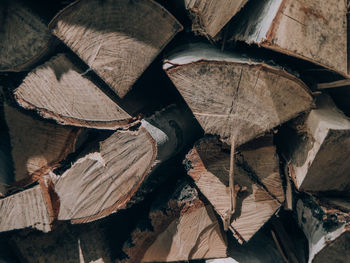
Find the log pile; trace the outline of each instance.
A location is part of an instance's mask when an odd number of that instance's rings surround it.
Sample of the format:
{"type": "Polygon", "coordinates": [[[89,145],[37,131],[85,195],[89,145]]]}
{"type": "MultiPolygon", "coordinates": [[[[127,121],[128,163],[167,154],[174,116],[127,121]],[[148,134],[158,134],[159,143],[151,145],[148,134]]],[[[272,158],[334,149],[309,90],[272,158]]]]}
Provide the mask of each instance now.
{"type": "Polygon", "coordinates": [[[175,1],[153,0],[79,0],[71,1],[53,0],[50,9],[45,1],[4,0],[0,4],[0,237],[0,262],[132,262],[200,262],[215,263],[236,262],[283,263],[350,262],[349,244],[350,240],[350,123],[347,96],[349,92],[348,0],[290,0],[195,0],[175,1]]]}

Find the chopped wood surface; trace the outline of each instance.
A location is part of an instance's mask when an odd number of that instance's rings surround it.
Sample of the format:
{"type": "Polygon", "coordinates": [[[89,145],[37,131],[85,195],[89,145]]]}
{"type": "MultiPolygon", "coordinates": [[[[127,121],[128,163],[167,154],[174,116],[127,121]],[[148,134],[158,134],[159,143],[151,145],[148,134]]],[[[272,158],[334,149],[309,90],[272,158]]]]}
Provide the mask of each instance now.
{"type": "Polygon", "coordinates": [[[296,116],[301,112],[310,108],[312,104],[312,99],[305,84],[295,77],[280,68],[269,66],[261,62],[256,62],[243,57],[239,54],[222,52],[206,45],[191,45],[186,49],[171,56],[165,62],[163,67],[191,109],[193,113],[207,134],[219,135],[224,142],[230,144],[230,138],[234,135],[236,147],[262,134],[280,124],[296,116]]]}
{"type": "MultiPolygon", "coordinates": [[[[240,242],[247,241],[253,236],[276,211],[281,206],[276,196],[283,199],[283,193],[282,182],[279,174],[274,168],[266,171],[262,159],[258,169],[263,169],[262,174],[259,170],[256,171],[249,165],[256,160],[255,156],[250,161],[249,154],[245,160],[244,151],[236,158],[235,171],[235,181],[238,191],[236,199],[236,209],[229,227],[236,237],[240,242]],[[267,186],[265,187],[257,182],[262,180],[267,186]],[[266,189],[275,190],[269,193],[266,189]],[[263,177],[258,176],[261,173],[263,177]]],[[[230,195],[228,187],[228,175],[230,154],[226,152],[222,149],[222,143],[213,137],[201,139],[189,153],[186,157],[187,161],[185,162],[188,169],[188,174],[194,179],[195,183],[203,194],[213,206],[223,220],[230,207],[230,195]]],[[[266,160],[272,156],[265,155],[266,160]]]]}
{"type": "Polygon", "coordinates": [[[123,247],[123,252],[128,256],[120,262],[166,262],[185,261],[193,259],[220,257],[226,256],[226,250],[227,246],[225,237],[212,208],[199,199],[197,190],[186,182],[178,184],[175,191],[169,198],[164,193],[159,196],[152,206],[148,216],[149,223],[141,221],[134,231],[131,233],[130,240],[125,243],[123,247]],[[146,224],[151,224],[150,228],[141,227],[146,224]]]}
{"type": "Polygon", "coordinates": [[[42,116],[46,118],[53,119],[60,124],[85,127],[103,129],[115,129],[129,126],[133,120],[131,116],[127,113],[91,81],[86,77],[82,73],[69,59],[67,55],[63,54],[59,54],[47,62],[30,73],[28,75],[20,86],[14,92],[16,100],[23,108],[36,110],[42,116]]]}
{"type": "Polygon", "coordinates": [[[49,213],[44,195],[42,194],[41,185],[37,185],[31,188],[7,197],[3,199],[0,199],[0,232],[26,228],[30,228],[40,230],[44,232],[49,232],[51,229],[51,225],[52,219],[49,213]]]}
{"type": "Polygon", "coordinates": [[[312,192],[329,191],[347,192],[350,188],[350,182],[348,178],[348,171],[350,167],[349,146],[350,148],[350,120],[342,112],[338,110],[329,96],[325,95],[320,95],[316,99],[317,108],[311,111],[304,121],[300,126],[297,136],[293,139],[291,136],[287,142],[290,146],[290,161],[290,174],[296,186],[299,190],[312,192]]]}
{"type": "Polygon", "coordinates": [[[237,0],[233,1],[229,0],[185,0],[186,9],[189,11],[193,22],[192,26],[194,31],[207,36],[214,38],[220,31],[239,10],[246,4],[248,0],[237,0]]]}
{"type": "Polygon", "coordinates": [[[51,31],[87,63],[116,93],[120,97],[124,97],[131,88],[132,85],[139,77],[163,48],[173,37],[178,32],[182,30],[182,26],[179,23],[169,12],[152,0],[141,0],[137,1],[121,0],[108,0],[102,2],[98,0],[89,0],[85,1],[76,1],[63,10],[51,21],[50,25],[51,31]]]}
{"type": "Polygon", "coordinates": [[[348,76],[347,67],[347,20],[346,16],[347,10],[347,0],[334,0],[330,1],[316,0],[263,0],[252,2],[241,14],[237,23],[232,25],[233,33],[233,39],[244,41],[250,44],[257,44],[264,47],[318,64],[337,72],[345,76],[348,76]]]}
{"type": "Polygon", "coordinates": [[[42,176],[48,173],[54,169],[60,166],[60,161],[64,160],[69,154],[75,151],[75,146],[80,130],[72,127],[63,127],[53,123],[50,123],[44,120],[36,119],[5,103],[4,105],[5,117],[9,130],[12,152],[12,158],[14,166],[14,180],[17,185],[23,186],[38,180],[42,176]]]}
{"type": "Polygon", "coordinates": [[[49,30],[43,21],[34,13],[21,1],[12,0],[10,1],[2,1],[0,8],[0,21],[1,25],[0,36],[0,71],[22,71],[27,70],[45,54],[48,52],[52,39],[52,37],[49,30]]]}

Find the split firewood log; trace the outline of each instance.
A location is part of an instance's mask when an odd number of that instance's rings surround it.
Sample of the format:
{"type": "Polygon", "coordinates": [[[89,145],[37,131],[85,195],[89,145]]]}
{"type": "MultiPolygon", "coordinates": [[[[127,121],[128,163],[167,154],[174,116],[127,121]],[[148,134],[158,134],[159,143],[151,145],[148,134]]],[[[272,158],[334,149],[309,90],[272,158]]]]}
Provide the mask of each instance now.
{"type": "Polygon", "coordinates": [[[285,153],[290,158],[289,172],[298,190],[312,192],[346,192],[350,190],[350,181],[348,172],[350,168],[350,159],[349,155],[350,139],[350,121],[334,104],[331,98],[326,95],[321,95],[316,98],[317,108],[312,110],[307,116],[294,122],[296,126],[292,128],[293,136],[288,136],[286,142],[289,146],[285,153]]]}
{"type": "Polygon", "coordinates": [[[50,26],[53,33],[60,39],[88,64],[113,90],[120,97],[124,97],[128,92],[133,84],[175,34],[182,30],[182,26],[179,23],[170,13],[157,3],[152,0],[131,1],[127,0],[110,0],[102,2],[98,0],[78,1],[73,3],[64,9],[51,21],[50,26]]]}
{"type": "Polygon", "coordinates": [[[41,233],[37,231],[22,231],[15,233],[10,236],[10,241],[13,249],[17,251],[18,256],[22,262],[32,263],[43,262],[54,262],[58,263],[75,262],[83,263],[87,262],[98,263],[112,263],[113,253],[110,242],[112,242],[109,237],[108,232],[109,230],[104,223],[94,223],[75,226],[72,226],[68,224],[61,224],[51,232],[47,233],[41,233]]]}
{"type": "Polygon", "coordinates": [[[35,110],[43,117],[53,119],[61,124],[101,129],[114,129],[130,126],[134,119],[127,113],[108,96],[104,92],[85,76],[83,72],[72,63],[67,55],[63,54],[59,54],[47,62],[30,73],[28,75],[23,82],[14,92],[15,98],[20,105],[25,108],[35,110]]]}
{"type": "Polygon", "coordinates": [[[214,38],[220,31],[229,21],[249,0],[237,0],[233,1],[227,0],[185,0],[186,9],[189,11],[192,22],[192,27],[193,31],[211,38],[214,38]]]}
{"type": "Polygon", "coordinates": [[[45,232],[49,232],[51,229],[51,225],[55,217],[54,212],[51,206],[51,199],[46,187],[37,184],[36,186],[9,196],[0,200],[0,232],[26,228],[36,229],[45,232]]]}
{"type": "MultiPolygon", "coordinates": [[[[279,171],[279,162],[275,147],[270,140],[264,140],[261,144],[257,143],[255,149],[244,150],[244,149],[235,154],[235,170],[234,168],[236,195],[235,193],[236,204],[235,211],[229,224],[229,228],[233,233],[239,242],[249,241],[254,234],[264,225],[277,210],[284,200],[284,195],[281,177],[279,171]]],[[[192,178],[199,189],[212,205],[221,218],[225,222],[231,203],[231,196],[229,186],[230,155],[229,150],[217,138],[209,137],[198,141],[193,149],[186,155],[185,165],[188,170],[188,175],[192,178]]]]}
{"type": "Polygon", "coordinates": [[[106,216],[133,203],[142,199],[135,195],[144,187],[148,188],[147,183],[153,173],[160,164],[172,157],[195,139],[196,134],[193,117],[188,110],[171,106],[142,121],[141,126],[131,130],[117,131],[105,140],[99,143],[98,149],[77,160],[55,183],[55,189],[60,201],[58,220],[70,220],[75,223],[89,222],[106,216]]]}
{"type": "Polygon", "coordinates": [[[309,195],[303,194],[301,198],[297,201],[296,211],[298,216],[298,221],[300,226],[304,232],[309,242],[309,263],[348,262],[350,258],[349,241],[350,243],[350,229],[349,225],[350,219],[350,202],[347,200],[342,200],[334,198],[326,198],[318,199],[309,195]]]}
{"type": "Polygon", "coordinates": [[[318,64],[345,76],[348,76],[347,65],[347,0],[341,0],[324,1],[320,0],[302,0],[298,1],[290,0],[264,0],[260,1],[251,1],[237,19],[232,25],[233,35],[234,40],[244,41],[250,44],[254,44],[318,64]]]}
{"type": "Polygon", "coordinates": [[[0,71],[24,71],[30,69],[32,65],[39,61],[44,55],[48,53],[50,45],[52,44],[52,37],[49,30],[43,21],[31,10],[25,5],[23,1],[11,0],[3,0],[0,5],[0,21],[1,25],[0,36],[0,71]]]}
{"type": "Polygon", "coordinates": [[[123,248],[125,258],[119,261],[132,263],[145,262],[169,262],[186,261],[196,259],[226,257],[226,238],[213,210],[210,205],[200,199],[197,190],[186,181],[177,184],[174,191],[171,195],[163,193],[155,200],[151,208],[147,219],[141,220],[138,225],[131,234],[130,240],[126,241],[123,248]],[[143,227],[150,224],[148,228],[143,227]]]}
{"type": "Polygon", "coordinates": [[[280,124],[296,116],[301,112],[310,108],[312,104],[312,99],[306,85],[296,77],[275,66],[270,66],[261,62],[255,62],[239,54],[223,52],[205,45],[196,44],[172,56],[166,60],[163,67],[193,112],[195,116],[207,134],[219,135],[221,140],[228,144],[232,143],[230,138],[234,137],[236,147],[262,134],[280,124]]]}
{"type": "Polygon", "coordinates": [[[5,118],[9,131],[13,164],[14,168],[14,184],[18,186],[25,186],[39,180],[43,175],[47,175],[51,171],[60,166],[60,162],[64,160],[69,154],[75,151],[78,139],[84,140],[80,135],[82,129],[61,126],[39,119],[35,119],[31,116],[22,112],[6,103],[4,105],[5,118]]]}

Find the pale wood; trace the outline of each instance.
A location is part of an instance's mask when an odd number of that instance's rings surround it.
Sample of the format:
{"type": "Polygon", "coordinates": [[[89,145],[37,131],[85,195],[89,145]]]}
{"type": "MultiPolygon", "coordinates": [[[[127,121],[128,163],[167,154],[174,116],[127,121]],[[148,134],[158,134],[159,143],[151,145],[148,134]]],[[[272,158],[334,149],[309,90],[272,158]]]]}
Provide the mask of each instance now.
{"type": "Polygon", "coordinates": [[[123,97],[127,94],[133,84],[164,47],[182,27],[179,23],[169,12],[152,0],[131,1],[127,0],[109,0],[102,2],[98,0],[90,0],[86,1],[77,1],[67,7],[63,10],[51,21],[50,25],[51,31],[78,55],[115,91],[118,96],[123,97]]]}
{"type": "Polygon", "coordinates": [[[129,126],[133,120],[131,116],[127,113],[92,82],[70,61],[67,55],[63,54],[59,54],[43,65],[38,67],[28,75],[20,86],[14,92],[16,100],[23,108],[36,110],[42,116],[46,118],[53,119],[61,124],[102,129],[115,129],[129,126]]]}
{"type": "MultiPolygon", "coordinates": [[[[249,150],[246,157],[245,150],[236,155],[235,181],[237,185],[241,190],[237,193],[236,204],[236,210],[233,216],[229,228],[240,242],[247,241],[255,234],[276,211],[281,205],[279,200],[283,201],[284,196],[282,184],[278,169],[275,169],[278,165],[278,158],[274,158],[275,150],[266,155],[263,146],[261,154],[259,148],[255,149],[256,155],[249,150]],[[272,157],[277,163],[271,166],[270,161],[272,157]]],[[[194,179],[195,183],[203,194],[206,197],[223,220],[225,219],[225,214],[230,206],[230,193],[228,187],[229,154],[223,150],[222,144],[216,138],[204,138],[199,141],[186,157],[186,165],[188,169],[188,174],[194,179]]]]}
{"type": "Polygon", "coordinates": [[[4,106],[5,118],[9,131],[12,151],[12,157],[14,168],[14,180],[17,185],[23,186],[38,180],[42,176],[48,173],[54,169],[60,166],[60,161],[64,160],[70,153],[74,152],[80,129],[61,126],[34,118],[5,103],[4,106]]]}
{"type": "Polygon", "coordinates": [[[192,116],[187,111],[171,106],[142,121],[142,126],[134,130],[118,131],[99,144],[100,148],[77,160],[55,183],[55,189],[60,201],[59,220],[70,220],[75,223],[89,222],[106,216],[131,204],[131,200],[157,167],[162,163],[177,153],[193,140],[194,133],[192,116]]]}
{"type": "Polygon", "coordinates": [[[123,247],[123,252],[128,256],[120,262],[166,262],[185,261],[195,259],[201,259],[217,257],[225,257],[227,245],[225,237],[218,221],[211,206],[205,203],[199,198],[197,190],[184,181],[174,189],[176,189],[172,195],[166,198],[162,195],[154,202],[148,216],[152,230],[142,227],[146,222],[140,222],[138,227],[133,231],[130,238],[131,240],[126,242],[123,247]]]}
{"type": "MultiPolygon", "coordinates": [[[[321,201],[311,196],[304,195],[302,198],[297,201],[297,206],[296,210],[299,224],[308,240],[309,244],[309,263],[317,263],[348,262],[350,258],[350,253],[348,246],[350,239],[349,225],[350,219],[350,210],[338,210],[331,205],[327,204],[327,198],[321,201]]],[[[349,203],[348,201],[347,207],[349,207],[349,203]]]]}
{"type": "Polygon", "coordinates": [[[37,185],[32,188],[23,191],[7,197],[3,199],[0,199],[0,232],[8,231],[13,230],[25,228],[31,228],[39,230],[45,232],[49,232],[51,229],[52,218],[47,208],[47,204],[44,196],[41,189],[40,185],[37,185]]]}
{"type": "Polygon", "coordinates": [[[344,79],[346,80],[340,80],[332,82],[325,83],[321,83],[317,84],[317,89],[321,89],[320,90],[324,89],[328,89],[341,87],[345,87],[350,85],[350,80],[348,79],[344,79]]]}
{"type": "Polygon", "coordinates": [[[192,19],[192,26],[194,31],[209,37],[214,38],[229,21],[249,0],[190,0],[185,0],[186,9],[189,11],[192,19]]]}
{"type": "Polygon", "coordinates": [[[232,25],[233,32],[233,39],[244,41],[250,44],[254,44],[306,60],[320,65],[346,76],[348,75],[347,66],[347,9],[346,0],[334,0],[330,1],[316,0],[263,0],[252,3],[241,15],[236,24],[232,25]]]}
{"type": "Polygon", "coordinates": [[[287,142],[290,144],[290,161],[289,172],[296,186],[299,190],[312,192],[325,191],[342,191],[347,192],[350,188],[350,181],[348,175],[350,167],[349,146],[350,148],[350,120],[340,111],[336,107],[330,97],[322,95],[316,99],[317,108],[311,111],[304,122],[297,126],[297,135],[294,140],[291,136],[287,142]]]}
{"type": "Polygon", "coordinates": [[[52,41],[52,37],[46,25],[38,16],[25,6],[22,1],[12,0],[4,0],[0,6],[0,22],[1,26],[0,35],[0,71],[23,71],[27,70],[48,52],[52,41]]]}
{"type": "Polygon", "coordinates": [[[269,66],[261,62],[256,62],[243,57],[239,54],[223,52],[208,46],[196,44],[188,47],[167,59],[163,67],[189,106],[206,133],[218,135],[225,142],[229,145],[231,136],[235,137],[236,147],[246,142],[284,122],[294,117],[299,113],[310,108],[312,104],[312,99],[304,83],[294,76],[284,71],[280,68],[269,66]]]}
{"type": "Polygon", "coordinates": [[[23,231],[18,233],[14,233],[10,238],[10,240],[14,250],[16,251],[22,262],[31,263],[42,263],[46,262],[65,263],[69,262],[80,263],[112,263],[113,251],[110,247],[111,237],[105,224],[101,223],[102,224],[87,224],[77,227],[73,227],[66,224],[61,224],[55,229],[49,233],[29,232],[30,233],[23,231]]]}

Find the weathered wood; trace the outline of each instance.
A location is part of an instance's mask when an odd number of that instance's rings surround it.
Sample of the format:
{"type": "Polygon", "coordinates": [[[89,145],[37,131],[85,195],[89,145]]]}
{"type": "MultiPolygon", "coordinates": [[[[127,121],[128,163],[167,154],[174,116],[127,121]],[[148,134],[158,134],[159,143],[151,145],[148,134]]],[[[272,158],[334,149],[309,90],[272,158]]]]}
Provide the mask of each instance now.
{"type": "Polygon", "coordinates": [[[261,62],[255,62],[238,54],[223,52],[205,45],[191,45],[186,49],[172,56],[166,60],[163,67],[191,109],[206,133],[218,135],[225,143],[230,144],[230,138],[234,135],[236,147],[262,134],[280,124],[294,117],[299,113],[310,108],[312,99],[304,83],[294,76],[277,67],[267,65],[261,62]]]}
{"type": "Polygon", "coordinates": [[[4,105],[5,117],[9,131],[12,151],[12,158],[14,166],[14,180],[17,185],[24,186],[36,181],[42,176],[48,173],[54,169],[60,166],[60,161],[64,160],[70,153],[74,152],[80,129],[68,127],[64,127],[41,120],[35,119],[13,107],[5,103],[4,105]]]}
{"type": "MultiPolygon", "coordinates": [[[[279,174],[278,159],[273,144],[259,145],[254,151],[245,151],[243,150],[235,155],[235,185],[238,190],[236,201],[236,210],[233,216],[229,228],[240,242],[247,241],[255,234],[276,211],[284,200],[284,196],[281,178],[279,174]]],[[[215,137],[210,137],[199,140],[193,149],[187,154],[185,163],[188,170],[189,177],[191,176],[202,193],[206,197],[223,220],[230,206],[230,195],[228,187],[228,176],[230,155],[222,144],[215,137]]]]}
{"type": "Polygon", "coordinates": [[[311,196],[303,195],[297,202],[297,207],[296,211],[298,216],[298,221],[309,242],[309,263],[348,262],[350,258],[349,241],[350,243],[350,229],[349,225],[350,219],[349,201],[343,201],[341,206],[337,200],[338,206],[336,207],[332,205],[332,198],[319,200],[311,196]]]}
{"type": "Polygon", "coordinates": [[[128,126],[132,123],[134,119],[120,107],[91,81],[70,61],[67,55],[60,54],[37,68],[28,75],[23,82],[14,92],[16,100],[23,108],[36,110],[42,117],[53,119],[61,124],[102,129],[115,129],[128,126]]]}
{"type": "Polygon", "coordinates": [[[58,220],[70,220],[74,223],[88,222],[108,215],[129,205],[137,192],[147,181],[158,165],[173,156],[185,147],[188,143],[193,142],[195,134],[192,115],[181,108],[171,106],[142,121],[142,125],[138,129],[123,131],[117,131],[104,141],[99,143],[99,149],[77,160],[58,180],[55,185],[55,190],[59,197],[60,203],[60,208],[58,216],[58,220]]]}
{"type": "Polygon", "coordinates": [[[244,12],[242,12],[236,23],[232,25],[234,40],[244,41],[250,44],[254,44],[312,62],[325,67],[346,76],[348,75],[347,66],[347,9],[346,0],[334,0],[330,1],[314,0],[302,0],[298,1],[290,0],[259,0],[250,2],[244,12]]]}
{"type": "Polygon", "coordinates": [[[142,220],[131,234],[130,239],[124,244],[123,249],[126,258],[119,262],[166,262],[185,261],[193,259],[200,259],[220,257],[225,257],[227,248],[226,239],[211,206],[202,201],[199,197],[196,189],[186,182],[178,184],[171,196],[163,194],[159,195],[158,199],[154,202],[149,213],[147,221],[142,220]],[[144,225],[151,225],[146,229],[144,225]]]}
{"type": "Polygon", "coordinates": [[[52,214],[50,212],[46,198],[44,195],[40,185],[38,185],[31,188],[7,197],[3,199],[0,199],[0,232],[8,231],[18,229],[27,228],[31,228],[40,230],[44,232],[49,232],[51,229],[51,224],[53,220],[52,214]]]}
{"type": "Polygon", "coordinates": [[[348,171],[350,168],[349,146],[350,148],[350,120],[340,111],[336,107],[330,97],[322,95],[317,97],[316,103],[317,107],[308,114],[303,122],[298,124],[295,129],[294,136],[289,136],[286,142],[289,146],[289,153],[285,154],[290,156],[289,172],[296,186],[299,190],[312,192],[327,191],[338,191],[347,192],[350,188],[350,180],[348,176],[348,171]]]}
{"type": "Polygon", "coordinates": [[[112,258],[113,254],[108,237],[108,228],[103,224],[87,224],[76,226],[70,226],[67,224],[59,224],[61,225],[49,233],[32,232],[24,231],[18,233],[14,233],[10,238],[11,243],[16,251],[22,262],[32,263],[45,262],[68,263],[66,262],[83,263],[111,263],[113,262],[112,258]]]}
{"type": "Polygon", "coordinates": [[[178,32],[182,30],[182,27],[176,19],[162,7],[152,0],[131,1],[127,0],[110,0],[102,2],[98,0],[80,1],[78,0],[63,10],[51,21],[50,25],[51,31],[76,53],[115,91],[118,96],[123,97],[127,94],[133,84],[149,65],[163,48],[173,37],[178,32]]]}
{"type": "Polygon", "coordinates": [[[0,9],[0,22],[1,26],[0,35],[0,71],[23,71],[27,70],[47,53],[51,44],[52,38],[50,32],[45,24],[38,16],[25,6],[22,1],[12,0],[6,0],[1,2],[0,9]]]}
{"type": "Polygon", "coordinates": [[[237,0],[233,1],[227,0],[185,0],[186,9],[188,10],[192,19],[192,27],[193,31],[197,32],[203,35],[213,38],[217,35],[220,31],[239,10],[246,4],[248,0],[237,0]]]}

